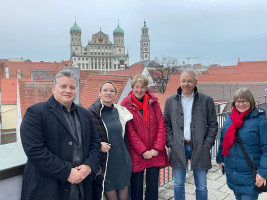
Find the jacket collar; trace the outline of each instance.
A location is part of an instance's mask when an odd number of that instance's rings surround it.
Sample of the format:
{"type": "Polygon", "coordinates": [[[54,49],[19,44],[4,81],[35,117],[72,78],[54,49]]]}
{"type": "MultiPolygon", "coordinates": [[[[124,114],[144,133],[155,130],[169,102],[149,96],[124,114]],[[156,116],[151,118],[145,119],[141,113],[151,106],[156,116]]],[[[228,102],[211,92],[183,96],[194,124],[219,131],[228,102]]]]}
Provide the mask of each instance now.
{"type": "MultiPolygon", "coordinates": [[[[62,110],[61,105],[59,102],[57,102],[53,95],[48,99],[48,105],[51,110],[51,112],[55,115],[58,120],[66,129],[71,136],[75,139],[72,134],[69,127],[67,122],[63,114],[64,111],[62,110]]],[[[81,133],[82,135],[83,131],[85,128],[83,121],[84,120],[80,120],[81,129],[81,133]]],[[[77,112],[77,114],[79,117],[79,119],[83,119],[84,117],[85,116],[80,116],[81,113],[79,112],[77,112]]],[[[74,105],[77,110],[77,106],[75,103],[74,105]]]]}
{"type": "MultiPolygon", "coordinates": [[[[153,102],[158,101],[158,99],[151,91],[147,90],[146,93],[149,97],[149,104],[153,102]]],[[[125,105],[130,105],[134,104],[131,96],[132,92],[132,90],[128,95],[128,96],[123,99],[124,104],[125,103],[124,105],[127,106],[125,105]]]]}
{"type": "Polygon", "coordinates": [[[100,117],[100,111],[103,106],[101,101],[99,97],[89,108],[90,110],[98,116],[100,117]]]}
{"type": "Polygon", "coordinates": [[[257,116],[261,114],[264,115],[265,115],[265,111],[262,109],[258,108],[257,110],[257,108],[255,109],[251,112],[246,115],[246,118],[252,118],[257,116]]]}
{"type": "MultiPolygon", "coordinates": [[[[177,97],[180,98],[181,98],[182,94],[182,90],[180,86],[177,90],[177,97]]],[[[199,95],[198,94],[198,90],[196,86],[195,85],[194,92],[195,96],[199,95]]]]}

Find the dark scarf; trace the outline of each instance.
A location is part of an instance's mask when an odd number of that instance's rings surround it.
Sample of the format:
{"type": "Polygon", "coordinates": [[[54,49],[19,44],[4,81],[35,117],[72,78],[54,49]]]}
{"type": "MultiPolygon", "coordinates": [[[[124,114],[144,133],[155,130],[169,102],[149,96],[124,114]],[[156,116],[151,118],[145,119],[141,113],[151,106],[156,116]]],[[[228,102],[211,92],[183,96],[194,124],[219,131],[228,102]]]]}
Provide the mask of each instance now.
{"type": "Polygon", "coordinates": [[[230,125],[226,131],[222,144],[223,149],[222,152],[223,155],[228,157],[229,155],[229,148],[234,145],[234,141],[236,138],[237,129],[241,128],[243,126],[243,122],[245,117],[249,112],[251,110],[247,110],[239,114],[238,110],[235,108],[231,111],[230,117],[232,121],[232,124],[230,125]]]}
{"type": "Polygon", "coordinates": [[[132,99],[134,103],[138,108],[139,110],[143,110],[143,116],[147,124],[148,124],[148,107],[149,97],[146,93],[143,97],[143,102],[138,101],[135,96],[133,92],[132,93],[132,99]]]}

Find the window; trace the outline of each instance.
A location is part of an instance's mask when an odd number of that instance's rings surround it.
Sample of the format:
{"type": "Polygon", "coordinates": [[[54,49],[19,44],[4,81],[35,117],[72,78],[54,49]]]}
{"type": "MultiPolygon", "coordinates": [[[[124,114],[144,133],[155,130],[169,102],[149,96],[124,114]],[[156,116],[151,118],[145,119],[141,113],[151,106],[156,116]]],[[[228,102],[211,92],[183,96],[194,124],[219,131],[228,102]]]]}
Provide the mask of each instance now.
{"type": "Polygon", "coordinates": [[[89,69],[89,67],[87,63],[86,65],[86,69],[89,69]]]}

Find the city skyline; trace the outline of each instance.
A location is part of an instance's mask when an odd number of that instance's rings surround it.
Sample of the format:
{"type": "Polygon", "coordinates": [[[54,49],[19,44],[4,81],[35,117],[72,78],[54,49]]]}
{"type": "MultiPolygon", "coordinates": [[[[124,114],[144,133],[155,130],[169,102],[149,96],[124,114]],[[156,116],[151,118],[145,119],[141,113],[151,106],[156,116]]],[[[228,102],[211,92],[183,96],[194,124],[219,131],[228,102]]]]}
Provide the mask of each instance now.
{"type": "Polygon", "coordinates": [[[15,0],[11,2],[2,2],[0,17],[1,36],[0,41],[0,58],[27,58],[33,61],[43,61],[52,62],[70,59],[70,29],[76,19],[77,25],[82,29],[82,45],[86,46],[92,35],[100,30],[109,35],[109,39],[113,42],[113,31],[119,23],[125,34],[125,47],[129,53],[130,65],[140,61],[140,48],[141,30],[145,20],[149,31],[151,50],[151,61],[156,57],[166,56],[177,57],[180,63],[187,57],[199,57],[190,61],[191,64],[200,63],[207,65],[213,64],[228,65],[236,65],[239,57],[243,61],[267,60],[266,50],[267,38],[267,26],[265,25],[267,17],[267,2],[260,0],[253,2],[246,0],[204,0],[200,1],[194,0],[183,0],[177,1],[169,0],[164,2],[157,0],[127,0],[101,0],[94,2],[79,0],[74,2],[61,0],[55,1],[38,2],[31,0],[23,1],[15,0]]]}

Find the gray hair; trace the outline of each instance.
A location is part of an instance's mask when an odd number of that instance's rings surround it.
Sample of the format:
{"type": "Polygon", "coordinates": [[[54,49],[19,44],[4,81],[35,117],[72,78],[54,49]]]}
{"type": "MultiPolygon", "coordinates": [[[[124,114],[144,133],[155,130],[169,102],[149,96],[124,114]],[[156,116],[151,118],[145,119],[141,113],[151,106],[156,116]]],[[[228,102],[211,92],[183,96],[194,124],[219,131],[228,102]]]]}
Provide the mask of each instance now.
{"type": "Polygon", "coordinates": [[[197,75],[195,71],[194,70],[186,69],[187,70],[183,70],[181,73],[180,78],[184,73],[188,73],[194,75],[195,80],[197,80],[197,75]]]}
{"type": "Polygon", "coordinates": [[[78,83],[77,81],[77,77],[76,77],[74,72],[73,71],[64,69],[65,70],[60,71],[56,76],[54,80],[54,86],[56,86],[59,78],[63,77],[67,77],[72,78],[75,80],[76,84],[76,87],[78,83]]]}
{"type": "Polygon", "coordinates": [[[256,105],[254,97],[251,91],[247,88],[241,88],[237,90],[234,95],[232,105],[233,109],[235,106],[235,101],[240,98],[240,99],[244,99],[248,101],[250,104],[250,111],[253,111],[256,107],[256,105]]]}

